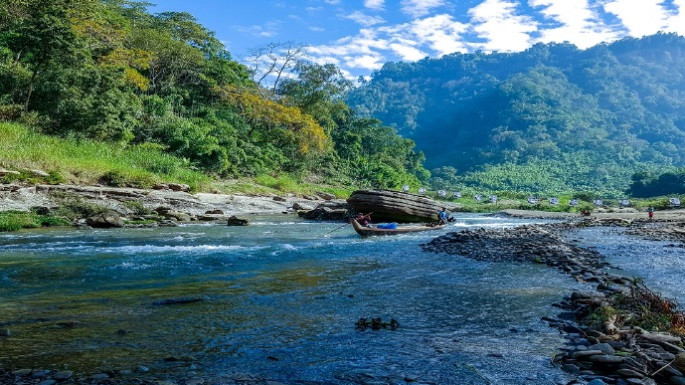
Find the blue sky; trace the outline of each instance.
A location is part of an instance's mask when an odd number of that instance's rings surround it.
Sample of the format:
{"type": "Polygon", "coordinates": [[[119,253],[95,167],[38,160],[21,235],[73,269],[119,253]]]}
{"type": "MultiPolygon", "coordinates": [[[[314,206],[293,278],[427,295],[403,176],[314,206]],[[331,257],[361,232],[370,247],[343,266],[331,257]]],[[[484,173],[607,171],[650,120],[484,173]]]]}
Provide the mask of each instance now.
{"type": "Polygon", "coordinates": [[[351,77],[368,75],[388,61],[415,61],[427,57],[436,57],[455,52],[472,52],[478,50],[489,52],[519,52],[538,42],[571,42],[581,48],[587,48],[603,42],[610,42],[627,36],[640,37],[662,31],[685,35],[685,0],[320,0],[158,0],[158,5],[151,11],[185,11],[191,13],[204,25],[216,33],[237,60],[246,57],[250,49],[270,43],[291,41],[308,45],[309,58],[317,63],[335,63],[351,77]]]}

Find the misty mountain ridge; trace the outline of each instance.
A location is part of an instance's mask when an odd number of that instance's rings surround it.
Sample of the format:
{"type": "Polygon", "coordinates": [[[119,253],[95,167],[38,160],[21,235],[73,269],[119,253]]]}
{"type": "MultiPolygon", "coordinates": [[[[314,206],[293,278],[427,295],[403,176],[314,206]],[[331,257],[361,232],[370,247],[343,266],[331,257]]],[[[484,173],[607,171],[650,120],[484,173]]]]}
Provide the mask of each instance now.
{"type": "Polygon", "coordinates": [[[582,50],[570,44],[538,44],[521,53],[495,53],[451,54],[438,59],[426,59],[412,63],[388,63],[350,95],[349,102],[361,114],[375,117],[394,127],[402,134],[414,140],[427,157],[427,168],[435,169],[434,183],[493,190],[514,190],[530,192],[621,191],[626,189],[636,171],[659,171],[685,164],[685,38],[674,34],[658,34],[640,39],[631,38],[582,50]]]}

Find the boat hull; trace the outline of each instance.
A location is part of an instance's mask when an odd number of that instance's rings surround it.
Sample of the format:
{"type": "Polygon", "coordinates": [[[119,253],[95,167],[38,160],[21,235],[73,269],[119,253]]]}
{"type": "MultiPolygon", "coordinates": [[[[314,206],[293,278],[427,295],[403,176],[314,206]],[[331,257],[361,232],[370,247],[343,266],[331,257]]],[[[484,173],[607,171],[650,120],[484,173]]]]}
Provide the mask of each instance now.
{"type": "Polygon", "coordinates": [[[363,237],[374,236],[382,236],[395,235],[418,232],[429,231],[434,230],[441,229],[445,227],[445,225],[426,226],[420,226],[402,227],[395,229],[381,229],[375,228],[365,227],[359,224],[356,220],[352,219],[351,223],[353,227],[358,234],[363,237]]]}

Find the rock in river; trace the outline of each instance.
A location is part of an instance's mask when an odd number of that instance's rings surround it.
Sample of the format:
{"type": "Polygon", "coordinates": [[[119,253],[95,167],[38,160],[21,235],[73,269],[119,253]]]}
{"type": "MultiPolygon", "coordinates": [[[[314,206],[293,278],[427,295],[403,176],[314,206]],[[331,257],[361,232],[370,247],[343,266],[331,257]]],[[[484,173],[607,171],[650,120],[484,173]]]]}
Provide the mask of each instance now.
{"type": "Polygon", "coordinates": [[[227,225],[230,226],[246,226],[249,224],[248,220],[244,219],[237,218],[236,216],[231,216],[227,221],[227,225]]]}
{"type": "Polygon", "coordinates": [[[118,213],[111,211],[105,213],[91,217],[86,219],[86,223],[90,226],[94,228],[115,228],[124,227],[125,223],[121,218],[118,213]]]}
{"type": "Polygon", "coordinates": [[[357,190],[346,200],[356,212],[360,212],[367,213],[372,212],[372,218],[376,221],[415,222],[419,222],[436,221],[438,212],[446,205],[424,196],[401,192],[386,190],[357,190]]]}

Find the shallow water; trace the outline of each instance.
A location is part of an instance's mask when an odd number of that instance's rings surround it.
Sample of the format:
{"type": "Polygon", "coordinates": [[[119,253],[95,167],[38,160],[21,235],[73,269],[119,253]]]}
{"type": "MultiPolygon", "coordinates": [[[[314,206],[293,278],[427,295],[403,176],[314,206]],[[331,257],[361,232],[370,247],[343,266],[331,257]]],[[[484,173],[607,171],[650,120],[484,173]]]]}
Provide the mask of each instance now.
{"type": "Polygon", "coordinates": [[[675,299],[681,306],[685,306],[685,249],[682,243],[663,241],[650,241],[626,235],[623,228],[588,228],[578,231],[576,237],[582,246],[591,247],[605,256],[607,261],[621,268],[621,274],[642,279],[648,287],[671,299],[675,299]]]}
{"type": "Polygon", "coordinates": [[[449,230],[383,238],[361,239],[348,227],[323,236],[341,224],[305,222],[291,217],[259,217],[248,227],[230,228],[218,225],[192,225],[175,228],[145,229],[35,231],[0,235],[0,323],[12,331],[12,338],[0,339],[0,359],[18,367],[66,368],[88,372],[110,369],[132,369],[141,364],[151,368],[151,375],[177,380],[195,375],[215,379],[245,373],[292,384],[301,381],[342,384],[403,383],[406,375],[426,384],[547,384],[565,381],[566,375],[548,363],[563,342],[558,333],[539,319],[559,312],[550,305],[580,286],[570,278],[546,266],[480,262],[442,254],[423,254],[419,245],[446,231],[475,226],[503,227],[527,222],[520,220],[462,215],[449,230]],[[399,330],[356,331],[353,324],[361,317],[395,318],[400,324],[399,330]],[[204,298],[203,302],[172,306],[153,306],[155,300],[180,297],[204,298]],[[169,355],[181,359],[176,362],[164,362],[169,355]]]}

